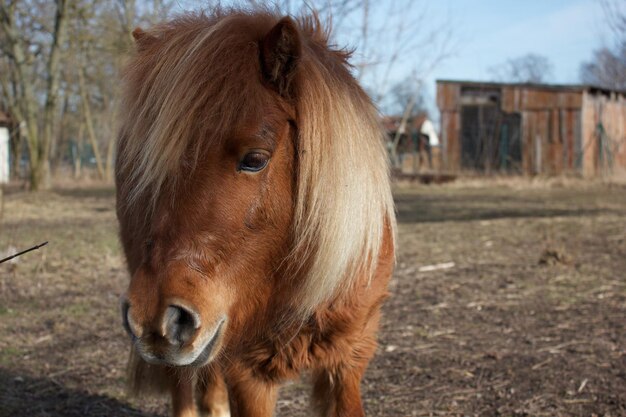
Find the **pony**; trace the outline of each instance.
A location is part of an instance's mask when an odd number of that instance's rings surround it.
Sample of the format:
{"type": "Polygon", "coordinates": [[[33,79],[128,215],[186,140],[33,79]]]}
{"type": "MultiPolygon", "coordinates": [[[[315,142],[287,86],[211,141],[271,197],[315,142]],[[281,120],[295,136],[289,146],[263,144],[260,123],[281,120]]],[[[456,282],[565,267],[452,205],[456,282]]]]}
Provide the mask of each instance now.
{"type": "Polygon", "coordinates": [[[349,53],[329,46],[329,35],[316,16],[289,17],[266,10],[218,9],[208,12],[184,14],[147,30],[134,30],[135,48],[123,74],[123,106],[116,164],[116,209],[130,282],[121,302],[123,324],[130,337],[129,386],[133,393],[170,393],[174,417],[189,417],[204,413],[212,416],[267,417],[273,413],[280,383],[305,373],[313,380],[312,406],[323,416],[364,416],[359,384],[375,351],[381,306],[393,268],[396,223],[383,136],[375,107],[350,72],[349,53]]]}

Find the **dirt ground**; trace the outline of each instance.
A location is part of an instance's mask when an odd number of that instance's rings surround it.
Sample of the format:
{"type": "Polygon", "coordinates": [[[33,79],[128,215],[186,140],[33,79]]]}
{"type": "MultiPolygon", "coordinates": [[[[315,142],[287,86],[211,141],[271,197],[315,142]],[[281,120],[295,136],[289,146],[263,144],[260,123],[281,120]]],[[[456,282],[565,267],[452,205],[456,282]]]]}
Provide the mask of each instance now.
{"type": "MultiPolygon", "coordinates": [[[[390,289],[392,294],[385,306],[378,354],[371,364],[363,384],[363,401],[370,416],[626,416],[626,186],[593,183],[545,184],[517,180],[510,183],[490,182],[396,188],[396,199],[399,218],[398,263],[390,289]]],[[[13,251],[48,240],[49,246],[21,257],[17,263],[0,264],[0,416],[165,416],[169,407],[163,399],[129,399],[124,392],[124,372],[128,342],[120,324],[118,298],[128,281],[117,241],[113,189],[92,186],[34,194],[7,191],[0,226],[0,251],[13,251]]],[[[282,389],[277,416],[309,416],[306,379],[292,383],[282,389]]]]}

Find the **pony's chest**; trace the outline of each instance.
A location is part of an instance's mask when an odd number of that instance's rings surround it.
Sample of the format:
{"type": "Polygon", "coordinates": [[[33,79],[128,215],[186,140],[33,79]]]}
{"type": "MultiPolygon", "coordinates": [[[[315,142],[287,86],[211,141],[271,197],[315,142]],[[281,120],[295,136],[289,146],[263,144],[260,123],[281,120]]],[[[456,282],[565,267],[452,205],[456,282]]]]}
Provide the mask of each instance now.
{"type": "Polygon", "coordinates": [[[251,341],[245,345],[241,357],[244,364],[257,378],[278,382],[282,380],[298,377],[301,372],[321,366],[325,367],[341,361],[350,352],[350,335],[331,327],[323,330],[316,326],[308,326],[293,336],[283,336],[269,335],[265,338],[251,341]]]}

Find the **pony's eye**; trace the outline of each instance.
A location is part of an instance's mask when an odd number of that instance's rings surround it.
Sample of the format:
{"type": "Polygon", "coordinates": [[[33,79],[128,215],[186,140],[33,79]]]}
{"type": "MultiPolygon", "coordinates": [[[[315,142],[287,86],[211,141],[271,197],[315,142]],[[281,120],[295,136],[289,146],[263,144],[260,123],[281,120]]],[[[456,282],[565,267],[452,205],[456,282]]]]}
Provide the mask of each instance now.
{"type": "Polygon", "coordinates": [[[269,160],[269,155],[258,151],[254,151],[245,155],[239,164],[239,170],[251,172],[256,172],[262,170],[267,164],[269,160]]]}

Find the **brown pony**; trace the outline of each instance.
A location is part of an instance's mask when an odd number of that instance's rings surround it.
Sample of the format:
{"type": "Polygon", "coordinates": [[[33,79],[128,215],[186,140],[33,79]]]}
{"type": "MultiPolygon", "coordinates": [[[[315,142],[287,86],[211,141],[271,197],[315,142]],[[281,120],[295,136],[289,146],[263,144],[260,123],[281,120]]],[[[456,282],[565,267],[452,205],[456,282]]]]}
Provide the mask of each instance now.
{"type": "Polygon", "coordinates": [[[171,392],[174,416],[196,416],[198,411],[215,416],[272,416],[280,383],[307,370],[312,373],[314,405],[323,416],[363,416],[359,383],[374,352],[381,305],[393,267],[395,219],[388,175],[387,158],[375,108],[350,73],[346,52],[329,48],[327,35],[315,18],[281,18],[266,10],[246,11],[228,9],[205,14],[186,15],[146,31],[135,30],[136,52],[125,72],[125,94],[117,164],[117,213],[131,281],[122,303],[124,324],[133,342],[129,367],[133,391],[171,392]]]}

